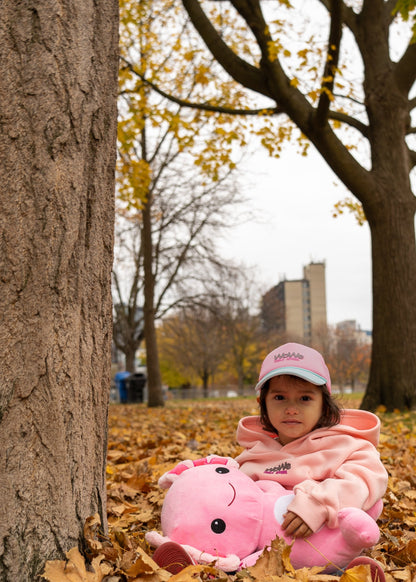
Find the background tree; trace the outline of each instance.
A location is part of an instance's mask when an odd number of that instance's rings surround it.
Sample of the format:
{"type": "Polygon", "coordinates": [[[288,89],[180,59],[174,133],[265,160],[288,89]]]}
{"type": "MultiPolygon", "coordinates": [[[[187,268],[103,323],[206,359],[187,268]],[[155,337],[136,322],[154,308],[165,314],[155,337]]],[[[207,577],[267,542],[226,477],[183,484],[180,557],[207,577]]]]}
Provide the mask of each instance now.
{"type": "Polygon", "coordinates": [[[273,287],[262,295],[261,304],[261,310],[260,314],[261,318],[261,326],[264,332],[274,337],[278,334],[284,338],[281,343],[288,341],[285,336],[280,330],[285,329],[285,313],[284,302],[280,300],[276,295],[276,287],[273,287]]]}
{"type": "Polygon", "coordinates": [[[269,349],[268,336],[261,328],[258,307],[259,292],[249,269],[229,264],[211,272],[205,283],[205,291],[195,298],[192,306],[186,308],[163,320],[159,332],[165,382],[175,387],[187,383],[196,384],[200,378],[206,394],[208,389],[208,380],[215,381],[215,387],[236,385],[241,395],[247,383],[252,386],[256,383],[260,364],[269,349]],[[200,345],[211,354],[205,361],[200,349],[200,345]],[[198,372],[202,369],[211,370],[204,380],[204,375],[198,372]],[[202,334],[210,336],[199,341],[197,337],[202,334]],[[202,366],[200,362],[210,362],[202,366]]]}
{"type": "Polygon", "coordinates": [[[122,220],[122,216],[116,214],[115,235],[115,256],[113,267],[113,340],[115,347],[125,355],[125,370],[134,374],[135,370],[136,354],[144,338],[143,302],[141,300],[143,269],[142,263],[143,259],[141,251],[141,232],[134,220],[122,220]]]}
{"type": "Polygon", "coordinates": [[[175,363],[175,367],[187,378],[197,377],[201,382],[204,397],[208,397],[208,388],[224,359],[224,350],[226,343],[223,327],[218,324],[218,320],[210,307],[192,305],[181,309],[177,315],[165,319],[161,330],[163,345],[164,359],[175,363]]]}
{"type": "Polygon", "coordinates": [[[222,276],[211,291],[211,308],[224,334],[225,342],[225,367],[229,372],[234,374],[237,382],[238,392],[242,395],[247,381],[252,384],[257,383],[258,367],[262,357],[267,353],[268,347],[265,340],[267,336],[261,328],[259,313],[259,303],[260,291],[254,281],[253,274],[243,266],[228,269],[226,277],[222,276]]]}
{"type": "MultiPolygon", "coordinates": [[[[137,306],[134,296],[130,293],[127,304],[120,302],[115,305],[113,311],[113,340],[116,348],[124,354],[125,358],[125,370],[133,373],[135,372],[136,354],[144,338],[143,319],[143,313],[142,308],[137,306]]],[[[121,290],[117,286],[118,280],[116,283],[117,293],[121,290]]],[[[113,278],[117,280],[117,273],[113,278]]]]}
{"type": "MultiPolygon", "coordinates": [[[[338,177],[361,203],[370,228],[372,241],[373,345],[369,382],[362,406],[371,410],[383,403],[388,409],[412,407],[416,404],[415,378],[416,360],[413,353],[416,342],[416,252],[414,219],[416,203],[410,180],[410,174],[416,163],[414,132],[410,114],[416,104],[410,93],[415,82],[416,66],[416,46],[411,28],[414,19],[402,24],[399,37],[393,29],[398,19],[397,6],[406,19],[415,7],[415,1],[398,3],[394,0],[364,0],[351,6],[340,0],[317,0],[309,13],[296,4],[264,2],[257,0],[233,0],[215,3],[195,0],[181,0],[185,9],[211,53],[229,75],[243,86],[261,95],[282,119],[282,127],[296,126],[316,148],[338,177]],[[234,30],[219,26],[218,13],[232,7],[247,27],[247,36],[253,39],[250,58],[237,48],[232,38],[234,30]],[[297,37],[296,51],[289,36],[297,22],[304,28],[308,19],[315,22],[315,28],[309,32],[303,28],[303,38],[297,37]],[[350,147],[355,138],[364,146],[355,153],[350,147]],[[326,32],[326,50],[322,50],[322,31],[326,32]]],[[[275,141],[279,143],[280,133],[276,132],[275,141]]]]}
{"type": "Polygon", "coordinates": [[[327,360],[333,383],[339,386],[341,392],[343,392],[345,387],[350,387],[353,391],[358,383],[364,384],[368,381],[368,377],[371,359],[371,346],[367,343],[362,343],[359,332],[356,328],[355,322],[345,322],[344,324],[340,324],[333,330],[331,338],[331,349],[326,355],[327,360]]]}
{"type": "MultiPolygon", "coordinates": [[[[210,112],[189,111],[150,91],[148,85],[141,80],[144,75],[151,80],[165,79],[172,91],[186,90],[189,96],[193,95],[197,81],[206,86],[209,78],[207,65],[194,56],[186,42],[186,27],[182,27],[180,40],[171,35],[171,27],[179,27],[178,8],[170,1],[160,0],[121,1],[121,29],[123,65],[120,72],[119,175],[118,204],[121,221],[120,235],[126,245],[130,244],[131,276],[124,300],[116,261],[115,270],[116,303],[124,306],[120,313],[129,313],[139,305],[143,307],[149,399],[149,406],[160,406],[164,404],[161,381],[155,321],[180,302],[189,302],[194,290],[195,280],[205,277],[208,262],[217,262],[216,241],[219,230],[228,223],[234,214],[228,209],[242,199],[236,184],[231,182],[230,176],[236,165],[237,156],[234,152],[234,144],[238,136],[225,116],[218,123],[210,112]]],[[[124,327],[126,337],[137,337],[134,318],[130,318],[130,327],[124,327]]],[[[223,85],[224,92],[229,95],[231,83],[227,81],[223,85]]]]}
{"type": "Polygon", "coordinates": [[[2,2],[0,38],[0,101],[2,124],[0,139],[2,194],[0,204],[1,238],[1,317],[0,470],[1,511],[0,528],[0,579],[5,582],[32,582],[37,579],[47,559],[60,558],[73,546],[82,545],[85,518],[97,512],[106,526],[106,488],[105,484],[107,411],[110,383],[111,304],[110,284],[113,238],[116,125],[118,9],[116,0],[98,4],[78,0],[56,2],[40,0],[22,3],[2,2]]]}

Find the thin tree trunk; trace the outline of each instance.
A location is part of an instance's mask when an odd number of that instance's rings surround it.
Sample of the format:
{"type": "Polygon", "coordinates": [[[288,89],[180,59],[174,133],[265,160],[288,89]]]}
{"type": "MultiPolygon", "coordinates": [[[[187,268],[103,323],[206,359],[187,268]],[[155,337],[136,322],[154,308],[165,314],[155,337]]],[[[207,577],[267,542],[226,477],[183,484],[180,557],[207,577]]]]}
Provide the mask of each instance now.
{"type": "Polygon", "coordinates": [[[148,403],[149,407],[153,407],[164,406],[164,402],[159,362],[157,339],[154,314],[154,286],[153,263],[153,249],[151,229],[151,200],[148,199],[143,208],[142,243],[144,263],[144,333],[146,348],[146,356],[148,399],[148,403]]]}
{"type": "MultiPolygon", "coordinates": [[[[152,227],[152,193],[149,191],[147,195],[147,200],[143,202],[142,219],[142,243],[144,278],[144,336],[146,347],[146,367],[147,371],[148,407],[155,407],[164,406],[159,360],[155,321],[154,297],[155,293],[155,279],[153,271],[153,250],[152,227]]],[[[144,124],[141,134],[141,147],[142,159],[147,162],[147,144],[146,125],[144,124]]]]}
{"type": "Polygon", "coordinates": [[[206,370],[204,370],[202,375],[203,391],[203,397],[206,398],[208,397],[209,389],[209,372],[206,370]]]}
{"type": "Polygon", "coordinates": [[[110,382],[110,351],[112,322],[110,284],[113,239],[117,77],[118,11],[116,0],[97,4],[82,0],[28,0],[24,2],[4,1],[1,8],[0,51],[1,162],[0,235],[1,244],[0,343],[1,358],[0,371],[0,581],[5,582],[34,582],[42,571],[46,559],[62,558],[65,551],[82,543],[84,519],[97,512],[106,528],[106,492],[105,483],[107,412],[110,382]]]}
{"type": "Polygon", "coordinates": [[[135,372],[135,358],[136,350],[126,348],[125,355],[125,367],[126,371],[133,373],[135,372]]]}

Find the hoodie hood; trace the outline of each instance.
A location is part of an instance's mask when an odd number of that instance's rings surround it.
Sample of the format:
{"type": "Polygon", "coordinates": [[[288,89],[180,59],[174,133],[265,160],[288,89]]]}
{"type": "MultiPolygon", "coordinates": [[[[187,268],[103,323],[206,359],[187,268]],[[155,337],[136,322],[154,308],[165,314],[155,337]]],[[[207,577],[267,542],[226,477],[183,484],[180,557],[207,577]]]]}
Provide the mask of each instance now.
{"type": "Polygon", "coordinates": [[[334,432],[338,430],[340,433],[349,434],[357,438],[365,439],[376,447],[379,445],[380,429],[380,419],[374,414],[368,411],[351,409],[346,409],[341,414],[341,419],[339,425],[333,426],[334,432]]]}
{"type": "MultiPolygon", "coordinates": [[[[365,440],[377,447],[379,442],[380,430],[380,419],[374,414],[367,411],[351,409],[346,409],[341,412],[341,418],[340,423],[334,426],[317,429],[285,446],[289,448],[292,444],[297,447],[303,442],[310,440],[320,439],[327,436],[344,435],[349,435],[359,439],[365,440]]],[[[250,416],[241,419],[237,429],[237,439],[240,445],[246,448],[250,448],[259,441],[270,447],[270,439],[276,440],[276,434],[263,430],[258,416],[250,416]]],[[[277,443],[280,449],[282,446],[277,443]]]]}

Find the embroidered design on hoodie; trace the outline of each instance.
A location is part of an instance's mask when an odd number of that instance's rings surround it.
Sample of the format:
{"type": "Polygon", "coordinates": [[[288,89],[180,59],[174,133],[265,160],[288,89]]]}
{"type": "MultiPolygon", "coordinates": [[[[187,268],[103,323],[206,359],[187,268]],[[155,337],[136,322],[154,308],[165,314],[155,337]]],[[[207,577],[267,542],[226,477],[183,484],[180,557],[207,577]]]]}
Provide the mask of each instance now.
{"type": "Polygon", "coordinates": [[[291,468],[291,464],[288,462],[284,462],[279,465],[265,469],[264,473],[267,474],[287,474],[288,470],[292,469],[291,468]]]}

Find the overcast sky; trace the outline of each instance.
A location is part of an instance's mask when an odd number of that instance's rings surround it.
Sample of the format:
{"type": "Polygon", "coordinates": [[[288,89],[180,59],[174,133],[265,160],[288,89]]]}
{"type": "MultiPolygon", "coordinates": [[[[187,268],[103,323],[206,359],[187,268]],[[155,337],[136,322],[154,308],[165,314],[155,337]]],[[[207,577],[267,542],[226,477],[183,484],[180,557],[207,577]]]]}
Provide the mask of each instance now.
{"type": "Polygon", "coordinates": [[[259,281],[263,282],[265,291],[283,279],[303,279],[303,266],[311,262],[326,261],[327,316],[329,325],[348,319],[355,319],[362,329],[368,330],[372,329],[371,254],[371,244],[368,224],[360,227],[353,216],[348,213],[336,218],[332,218],[332,210],[335,203],[346,196],[348,192],[319,155],[313,151],[304,157],[292,150],[283,153],[281,159],[270,159],[265,152],[259,152],[248,162],[249,172],[247,179],[250,205],[261,219],[251,221],[228,232],[222,249],[226,256],[256,267],[259,281]]]}

